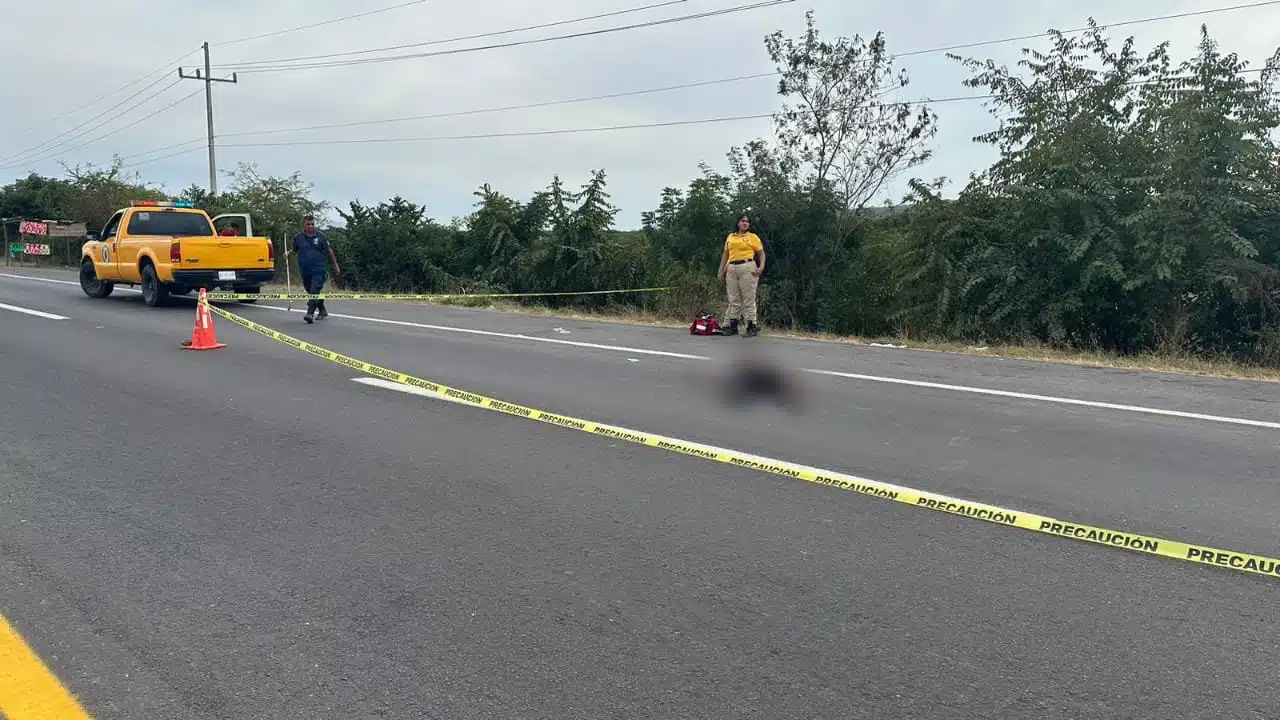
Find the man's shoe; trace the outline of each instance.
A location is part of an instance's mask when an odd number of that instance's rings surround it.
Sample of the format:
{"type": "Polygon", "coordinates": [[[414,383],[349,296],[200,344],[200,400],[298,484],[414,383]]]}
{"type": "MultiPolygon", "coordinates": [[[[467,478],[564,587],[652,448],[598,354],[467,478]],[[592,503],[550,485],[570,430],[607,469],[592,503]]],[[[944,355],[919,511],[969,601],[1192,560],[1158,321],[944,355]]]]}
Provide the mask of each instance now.
{"type": "Polygon", "coordinates": [[[754,337],[758,335],[759,330],[757,325],[753,322],[748,322],[747,327],[745,335],[748,337],[754,337]]]}
{"type": "Polygon", "coordinates": [[[314,321],[312,311],[308,310],[308,311],[304,316],[304,321],[308,324],[312,324],[314,321]]]}
{"type": "Polygon", "coordinates": [[[733,336],[738,334],[739,320],[734,319],[729,321],[728,325],[723,330],[723,334],[727,336],[733,336]]]}
{"type": "Polygon", "coordinates": [[[326,309],[323,305],[319,307],[319,311],[318,315],[319,319],[324,319],[328,317],[327,307],[326,309]]]}

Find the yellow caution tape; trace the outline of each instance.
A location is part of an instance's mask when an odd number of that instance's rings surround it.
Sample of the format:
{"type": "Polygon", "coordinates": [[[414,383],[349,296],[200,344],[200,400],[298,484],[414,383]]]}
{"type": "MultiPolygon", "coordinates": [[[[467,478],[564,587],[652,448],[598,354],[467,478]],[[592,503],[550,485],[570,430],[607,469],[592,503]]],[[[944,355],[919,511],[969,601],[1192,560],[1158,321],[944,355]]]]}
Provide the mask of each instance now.
{"type": "Polygon", "coordinates": [[[419,389],[435,395],[479,407],[588,433],[805,481],[937,511],[1035,532],[1280,579],[1280,559],[1208,547],[1068,522],[1037,514],[969,501],[892,484],[651,434],[529,408],[432,382],[341,354],[292,337],[215,306],[208,306],[212,312],[251,330],[308,353],[373,376],[419,389]]]}
{"type": "Polygon", "coordinates": [[[452,299],[475,299],[584,296],[631,293],[643,293],[667,291],[675,288],[669,286],[663,287],[567,292],[469,294],[411,294],[389,293],[322,293],[313,295],[305,293],[242,293],[210,292],[206,293],[207,300],[243,300],[254,299],[277,300],[318,300],[333,299],[337,300],[404,301],[452,299]]]}

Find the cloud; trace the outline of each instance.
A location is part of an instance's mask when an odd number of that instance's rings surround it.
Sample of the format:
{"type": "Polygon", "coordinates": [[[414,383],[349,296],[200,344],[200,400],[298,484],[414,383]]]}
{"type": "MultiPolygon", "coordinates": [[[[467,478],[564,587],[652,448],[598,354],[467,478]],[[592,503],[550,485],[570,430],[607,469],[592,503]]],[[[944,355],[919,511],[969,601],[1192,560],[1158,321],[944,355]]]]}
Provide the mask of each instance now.
{"type": "MultiPolygon", "coordinates": [[[[274,73],[240,73],[238,84],[215,84],[215,109],[220,169],[248,160],[272,175],[301,171],[322,198],[344,207],[351,198],[373,203],[397,194],[426,205],[431,216],[444,219],[470,211],[475,188],[484,182],[522,199],[558,174],[572,186],[584,181],[591,169],[605,168],[623,226],[636,226],[641,212],[655,205],[662,186],[686,184],[703,160],[723,169],[727,148],[772,133],[768,120],[567,135],[377,144],[235,147],[247,143],[364,138],[454,136],[663,122],[772,112],[778,105],[773,82],[766,79],[579,104],[280,135],[234,136],[260,130],[463,111],[643,89],[769,71],[762,38],[774,29],[800,33],[805,9],[814,9],[824,35],[887,33],[891,49],[900,52],[1077,27],[1092,13],[1101,23],[1204,9],[1206,4],[1149,0],[1032,3],[992,0],[981,5],[953,0],[869,7],[840,0],[813,0],[689,22],[535,45],[396,62],[274,73]]],[[[396,4],[394,0],[281,2],[274,4],[172,0],[164,5],[132,0],[87,5],[73,0],[46,0],[6,10],[6,26],[33,29],[8,33],[5,68],[0,69],[0,156],[13,156],[83,122],[115,121],[51,151],[21,156],[18,166],[0,170],[5,181],[31,170],[56,174],[59,161],[106,163],[115,152],[137,162],[166,154],[137,154],[188,140],[193,152],[136,167],[144,176],[173,190],[208,181],[202,85],[197,81],[178,81],[172,60],[187,51],[186,66],[195,67],[200,42],[211,41],[216,75],[227,74],[236,64],[413,43],[622,10],[657,0],[476,0],[466,3],[438,0],[295,33],[229,44],[223,42],[396,4]],[[140,97],[174,84],[148,103],[101,114],[145,82],[66,119],[48,120],[154,70],[164,81],[140,97]],[[76,147],[193,92],[196,97],[88,147],[76,147]]],[[[1115,29],[1114,36],[1134,35],[1143,49],[1170,37],[1177,58],[1192,51],[1202,21],[1224,46],[1259,65],[1275,48],[1264,18],[1275,8],[1260,8],[1115,29]]],[[[914,172],[921,177],[948,176],[959,182],[994,159],[993,152],[970,139],[995,123],[978,101],[937,104],[940,121],[936,159],[914,172]]],[[[562,27],[419,49],[424,51],[565,33],[732,7],[750,0],[689,0],[674,6],[562,27]]],[[[962,85],[964,70],[940,54],[901,57],[913,80],[903,97],[912,99],[976,94],[962,85]]],[[[1024,42],[959,51],[1013,65],[1024,42]]],[[[903,190],[900,182],[887,190],[895,199],[903,190]]]]}

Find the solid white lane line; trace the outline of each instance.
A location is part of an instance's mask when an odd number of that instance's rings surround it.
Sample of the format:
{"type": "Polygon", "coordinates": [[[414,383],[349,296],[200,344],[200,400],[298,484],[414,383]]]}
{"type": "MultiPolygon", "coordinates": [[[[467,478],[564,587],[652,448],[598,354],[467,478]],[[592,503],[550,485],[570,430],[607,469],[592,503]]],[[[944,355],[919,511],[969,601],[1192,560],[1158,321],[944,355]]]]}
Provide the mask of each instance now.
{"type": "Polygon", "coordinates": [[[58,284],[62,284],[79,286],[79,282],[59,280],[48,278],[29,276],[7,273],[0,273],[0,277],[5,277],[15,279],[58,284]]]}
{"type": "MultiPolygon", "coordinates": [[[[592,349],[607,350],[635,354],[694,360],[711,360],[709,356],[673,352],[557,339],[452,326],[447,326],[337,313],[330,313],[331,317],[350,319],[373,323],[476,335],[509,339],[539,342],[592,349]]],[[[262,305],[261,308],[287,312],[304,313],[303,309],[292,309],[270,305],[262,305]]]]}
{"type": "Polygon", "coordinates": [[[1036,401],[1158,415],[1274,429],[1280,429],[1280,422],[1272,422],[1146,407],[1017,392],[912,380],[901,379],[826,370],[804,369],[809,373],[884,383],[936,389],[1036,401]]]}
{"type": "MultiPolygon", "coordinates": [[[[975,387],[916,380],[807,368],[801,368],[805,372],[821,375],[874,382],[1034,401],[1156,415],[1280,430],[1280,422],[1273,422],[1147,407],[975,387]]],[[[696,360],[711,360],[708,356],[695,355],[630,347],[598,344],[455,327],[343,314],[331,313],[332,316],[369,322],[521,340],[606,350],[628,353],[696,360]]],[[[284,312],[289,309],[265,304],[263,307],[284,312]]],[[[303,313],[302,309],[293,309],[294,313],[303,313]]]]}
{"type": "MultiPolygon", "coordinates": [[[[802,368],[804,372],[821,375],[889,384],[944,390],[964,393],[1095,408],[1272,429],[1280,429],[1280,422],[1274,422],[1113,403],[932,382],[809,368],[802,368]]],[[[344,314],[331,313],[335,317],[375,323],[526,341],[531,341],[652,356],[694,360],[712,360],[709,356],[565,340],[499,332],[344,314]]],[[[79,286],[78,282],[0,273],[0,277],[79,286]]],[[[288,313],[289,308],[260,304],[259,307],[288,313]]],[[[293,313],[303,313],[303,309],[292,309],[293,313]]],[[[134,288],[117,288],[137,292],[134,288]]]]}
{"type": "MultiPolygon", "coordinates": [[[[7,273],[0,273],[0,277],[3,277],[29,281],[68,285],[79,287],[80,283],[77,281],[70,281],[39,277],[19,275],[7,273]]],[[[119,292],[129,292],[141,294],[141,290],[137,288],[125,287],[118,286],[114,289],[119,292]]]]}
{"type": "Polygon", "coordinates": [[[68,317],[4,303],[0,303],[0,309],[7,310],[19,313],[51,320],[65,320],[69,319],[68,317]]]}

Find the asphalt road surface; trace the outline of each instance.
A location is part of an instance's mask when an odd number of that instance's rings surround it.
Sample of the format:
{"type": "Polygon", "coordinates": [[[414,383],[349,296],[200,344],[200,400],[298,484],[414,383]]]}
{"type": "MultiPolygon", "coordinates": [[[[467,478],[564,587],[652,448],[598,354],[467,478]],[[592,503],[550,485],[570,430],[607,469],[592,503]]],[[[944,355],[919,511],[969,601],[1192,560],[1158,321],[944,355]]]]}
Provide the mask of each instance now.
{"type": "MultiPolygon", "coordinates": [[[[124,289],[105,301],[86,298],[67,273],[9,270],[0,275],[0,438],[0,609],[95,718],[1280,718],[1280,587],[1274,580],[1004,528],[354,382],[357,374],[218,319],[219,352],[184,352],[195,306],[151,309],[124,289]]],[[[1280,429],[1231,421],[1279,421],[1280,386],[761,338],[692,338],[682,331],[424,307],[329,301],[334,317],[313,326],[279,308],[225,304],[231,310],[319,345],[444,384],[539,408],[1111,528],[1280,557],[1280,429]],[[715,401],[706,379],[744,342],[757,342],[800,376],[809,402],[798,414],[768,405],[734,411],[715,401]],[[983,388],[1059,398],[992,397],[983,388]],[[1217,416],[1209,419],[1143,412],[1143,408],[1217,416]],[[1121,410],[1061,400],[1134,405],[1121,410]]]]}

